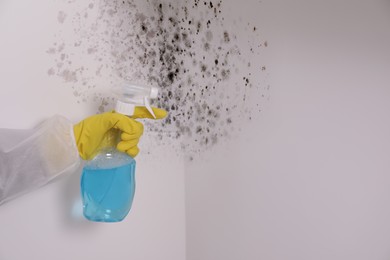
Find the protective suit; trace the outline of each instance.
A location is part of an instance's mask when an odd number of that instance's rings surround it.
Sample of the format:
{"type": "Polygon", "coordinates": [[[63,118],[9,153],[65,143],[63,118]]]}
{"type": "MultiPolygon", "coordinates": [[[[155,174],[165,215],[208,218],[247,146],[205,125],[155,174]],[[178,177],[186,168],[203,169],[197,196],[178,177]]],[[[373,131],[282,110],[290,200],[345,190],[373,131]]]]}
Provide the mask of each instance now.
{"type": "MultiPolygon", "coordinates": [[[[26,130],[6,129],[0,129],[0,204],[46,184],[58,176],[75,172],[78,168],[82,159],[92,159],[97,152],[107,133],[112,129],[117,129],[122,132],[121,141],[117,144],[117,149],[128,154],[133,157],[137,155],[139,151],[137,145],[143,132],[143,125],[134,119],[141,118],[153,118],[145,108],[137,107],[132,118],[112,112],[105,113],[89,117],[75,125],[62,116],[54,116],[35,128],[26,130]]],[[[168,114],[161,109],[153,108],[157,120],[163,118],[168,114]]]]}

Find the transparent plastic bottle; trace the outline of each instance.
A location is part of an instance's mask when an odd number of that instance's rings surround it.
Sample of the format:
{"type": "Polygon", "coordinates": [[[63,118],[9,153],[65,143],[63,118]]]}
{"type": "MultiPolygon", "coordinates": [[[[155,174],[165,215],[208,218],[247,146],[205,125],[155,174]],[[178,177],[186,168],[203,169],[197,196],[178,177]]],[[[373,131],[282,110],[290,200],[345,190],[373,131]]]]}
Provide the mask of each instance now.
{"type": "MultiPolygon", "coordinates": [[[[117,150],[116,145],[121,133],[113,129],[107,133],[101,149],[99,153],[91,160],[87,161],[83,169],[81,180],[81,191],[83,206],[83,214],[88,220],[100,222],[118,222],[123,220],[127,215],[131,208],[135,192],[135,160],[127,154],[117,150]]],[[[156,98],[158,93],[158,88],[146,87],[128,84],[123,86],[118,98],[115,110],[116,113],[120,113],[128,116],[132,116],[134,112],[135,106],[145,106],[154,117],[154,113],[149,104],[149,99],[156,98]]]]}
{"type": "Polygon", "coordinates": [[[100,222],[118,222],[123,220],[127,215],[131,208],[135,191],[135,160],[126,154],[119,151],[112,147],[103,149],[102,151],[84,166],[81,179],[81,186],[83,205],[83,214],[88,220],[100,222]]]}

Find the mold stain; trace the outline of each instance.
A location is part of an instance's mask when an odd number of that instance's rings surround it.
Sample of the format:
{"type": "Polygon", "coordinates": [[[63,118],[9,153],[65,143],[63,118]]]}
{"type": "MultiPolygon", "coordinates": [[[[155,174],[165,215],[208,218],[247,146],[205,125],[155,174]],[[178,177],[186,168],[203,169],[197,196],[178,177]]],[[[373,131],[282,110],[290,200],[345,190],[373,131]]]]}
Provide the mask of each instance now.
{"type": "Polygon", "coordinates": [[[264,77],[261,73],[266,73],[266,66],[263,64],[256,68],[252,64],[253,59],[262,59],[260,54],[269,44],[260,35],[258,26],[247,24],[246,36],[251,44],[244,46],[238,43],[236,32],[225,25],[229,17],[224,17],[224,5],[222,1],[207,1],[189,0],[172,3],[168,1],[145,1],[147,2],[105,0],[98,3],[92,2],[72,15],[59,11],[58,20],[59,24],[70,23],[75,35],[74,39],[66,39],[59,34],[55,43],[47,48],[47,54],[52,56],[54,65],[47,70],[48,75],[60,77],[71,88],[78,102],[95,102],[100,113],[112,107],[114,99],[97,92],[101,88],[110,88],[125,81],[160,87],[160,95],[153,105],[167,110],[169,114],[165,120],[157,123],[145,121],[146,127],[149,131],[157,133],[156,143],[170,144],[170,140],[179,138],[183,141],[180,149],[190,153],[191,157],[200,152],[239,132],[241,120],[250,120],[268,96],[269,86],[264,87],[264,77]],[[78,60],[79,56],[88,58],[95,66],[87,68],[82,59],[78,60]],[[255,110],[248,102],[249,97],[256,101],[255,110]],[[92,23],[88,22],[94,14],[96,18],[92,23]],[[100,83],[108,80],[104,86],[100,83]],[[248,73],[256,70],[256,74],[248,73]]]}

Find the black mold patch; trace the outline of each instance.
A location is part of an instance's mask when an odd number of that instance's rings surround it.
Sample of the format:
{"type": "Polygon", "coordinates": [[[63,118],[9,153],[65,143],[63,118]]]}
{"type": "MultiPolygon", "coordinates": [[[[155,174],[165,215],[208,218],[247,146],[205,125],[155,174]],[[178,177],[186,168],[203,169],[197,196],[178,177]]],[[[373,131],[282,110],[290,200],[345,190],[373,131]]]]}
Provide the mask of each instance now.
{"type": "MultiPolygon", "coordinates": [[[[147,130],[159,133],[156,142],[169,143],[170,138],[180,138],[184,140],[181,148],[189,152],[198,152],[219,142],[240,130],[239,122],[243,119],[251,119],[254,112],[260,111],[245,106],[248,96],[265,97],[264,92],[269,90],[262,86],[261,77],[250,74],[252,56],[259,53],[261,49],[268,47],[268,42],[260,39],[258,26],[248,24],[246,37],[254,42],[248,47],[239,45],[235,31],[226,27],[222,1],[208,1],[188,0],[173,4],[166,1],[147,1],[138,6],[134,0],[124,1],[106,0],[99,4],[91,3],[72,17],[62,12],[60,24],[72,21],[77,40],[69,41],[57,36],[59,43],[54,43],[47,51],[57,65],[47,69],[48,75],[60,77],[73,88],[76,99],[80,102],[96,102],[99,107],[99,112],[110,109],[115,99],[97,93],[96,88],[108,88],[124,81],[136,82],[141,84],[160,87],[160,95],[153,105],[168,110],[169,114],[165,120],[155,122],[145,121],[147,130]],[[73,63],[85,54],[96,64],[96,68],[84,68],[84,59],[75,64],[73,63]],[[95,11],[98,18],[92,25],[87,25],[87,19],[83,14],[95,11]],[[109,81],[103,85],[104,78],[109,81]]],[[[266,66],[252,68],[259,73],[264,73],[266,66]]]]}

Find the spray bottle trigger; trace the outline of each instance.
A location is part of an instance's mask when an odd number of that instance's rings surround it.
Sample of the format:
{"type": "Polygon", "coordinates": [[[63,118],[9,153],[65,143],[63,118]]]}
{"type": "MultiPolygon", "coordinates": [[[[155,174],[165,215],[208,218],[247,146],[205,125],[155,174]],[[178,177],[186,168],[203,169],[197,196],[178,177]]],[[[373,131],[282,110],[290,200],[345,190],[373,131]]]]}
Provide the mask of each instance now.
{"type": "Polygon", "coordinates": [[[144,97],[144,104],[147,109],[154,118],[156,118],[156,117],[150,105],[148,97],[144,97]]]}

